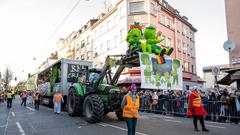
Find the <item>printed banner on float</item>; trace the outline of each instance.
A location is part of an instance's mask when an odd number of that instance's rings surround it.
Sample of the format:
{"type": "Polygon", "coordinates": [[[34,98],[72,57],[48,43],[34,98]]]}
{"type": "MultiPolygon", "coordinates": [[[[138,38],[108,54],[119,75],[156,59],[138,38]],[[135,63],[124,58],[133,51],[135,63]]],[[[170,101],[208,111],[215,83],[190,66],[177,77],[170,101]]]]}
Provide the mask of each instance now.
{"type": "Polygon", "coordinates": [[[157,56],[153,54],[139,53],[140,64],[141,72],[141,88],[150,89],[158,89],[177,90],[182,90],[183,81],[182,78],[182,65],[180,60],[171,58],[165,58],[165,64],[159,64],[158,56],[157,56]]]}

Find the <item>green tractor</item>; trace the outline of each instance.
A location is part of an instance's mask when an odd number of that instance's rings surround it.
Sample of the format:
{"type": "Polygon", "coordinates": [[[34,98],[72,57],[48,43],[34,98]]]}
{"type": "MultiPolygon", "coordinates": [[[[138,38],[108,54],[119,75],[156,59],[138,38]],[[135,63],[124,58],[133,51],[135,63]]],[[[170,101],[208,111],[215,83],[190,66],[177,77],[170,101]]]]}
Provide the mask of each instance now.
{"type": "Polygon", "coordinates": [[[84,68],[86,69],[80,71],[81,76],[79,77],[78,82],[74,83],[69,89],[67,101],[67,107],[69,116],[83,115],[88,123],[94,123],[102,121],[103,116],[110,112],[115,112],[115,113],[119,120],[123,120],[122,114],[121,103],[122,98],[124,95],[117,86],[117,82],[121,73],[125,67],[135,67],[139,66],[139,62],[138,55],[130,58],[125,55],[116,55],[114,56],[108,56],[105,62],[105,64],[101,70],[84,68]],[[115,73],[116,74],[112,74],[111,68],[115,65],[119,65],[115,73]]]}
{"type": "Polygon", "coordinates": [[[90,69],[86,68],[85,70],[81,70],[83,76],[80,76],[79,80],[70,87],[68,95],[67,104],[68,112],[70,116],[83,115],[87,122],[91,123],[100,122],[104,116],[109,112],[115,112],[115,113],[119,120],[123,120],[122,114],[121,103],[123,94],[117,86],[117,82],[119,77],[121,73],[125,67],[134,67],[139,66],[139,62],[138,57],[131,57],[131,58],[121,55],[117,56],[108,56],[105,62],[105,64],[101,70],[94,69],[90,69]],[[114,75],[112,73],[110,68],[115,65],[119,65],[114,75]],[[114,59],[116,58],[121,58],[118,60],[114,59]],[[135,63],[134,61],[135,58],[135,63]]]}

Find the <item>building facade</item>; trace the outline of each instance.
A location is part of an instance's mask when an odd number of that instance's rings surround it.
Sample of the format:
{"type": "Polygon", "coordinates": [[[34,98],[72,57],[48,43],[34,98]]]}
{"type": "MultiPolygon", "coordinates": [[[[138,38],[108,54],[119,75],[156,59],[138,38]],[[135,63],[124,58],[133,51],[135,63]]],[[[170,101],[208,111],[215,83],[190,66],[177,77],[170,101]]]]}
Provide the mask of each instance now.
{"type": "MultiPolygon", "coordinates": [[[[109,7],[107,13],[100,15],[98,19],[93,22],[92,25],[87,25],[83,27],[87,30],[80,30],[77,35],[76,39],[75,48],[75,59],[88,60],[92,60],[94,63],[94,67],[101,67],[104,63],[107,55],[112,55],[125,54],[128,48],[128,44],[125,40],[129,29],[129,26],[135,22],[139,22],[143,25],[143,30],[148,26],[152,26],[156,28],[158,33],[160,33],[165,39],[160,45],[163,47],[174,47],[174,52],[168,57],[177,58],[182,61],[183,69],[183,89],[189,89],[190,86],[197,85],[198,79],[196,73],[195,41],[194,38],[195,33],[197,30],[188,22],[188,18],[180,15],[179,11],[175,9],[164,0],[115,0],[109,7]],[[88,38],[90,42],[89,45],[85,45],[88,38]],[[79,45],[84,47],[78,48],[79,45]]],[[[62,48],[66,48],[66,45],[62,44],[62,48]]],[[[71,41],[71,45],[75,42],[71,41]]]]}
{"type": "Polygon", "coordinates": [[[228,40],[233,41],[235,43],[236,47],[233,51],[229,53],[229,61],[232,66],[240,66],[240,24],[239,26],[240,20],[240,15],[239,17],[240,9],[240,1],[238,0],[225,0],[225,6],[226,16],[227,30],[228,36],[228,40]]]}
{"type": "MultiPolygon", "coordinates": [[[[220,65],[210,66],[203,67],[202,72],[203,70],[203,78],[205,81],[204,87],[207,89],[211,89],[215,88],[215,77],[212,71],[213,69],[213,68],[217,67],[220,71],[218,75],[217,76],[217,81],[218,81],[225,77],[227,73],[223,72],[230,69],[231,67],[227,64],[224,65],[220,65]]],[[[221,87],[225,87],[227,86],[221,85],[219,86],[221,87]]],[[[234,86],[234,85],[235,84],[231,85],[234,86]]]]}

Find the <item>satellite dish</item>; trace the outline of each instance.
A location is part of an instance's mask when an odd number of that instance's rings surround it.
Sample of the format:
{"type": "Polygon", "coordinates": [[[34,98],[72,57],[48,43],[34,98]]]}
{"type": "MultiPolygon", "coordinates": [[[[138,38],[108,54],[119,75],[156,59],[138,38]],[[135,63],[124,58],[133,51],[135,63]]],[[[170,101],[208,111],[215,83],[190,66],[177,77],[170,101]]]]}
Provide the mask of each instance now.
{"type": "Polygon", "coordinates": [[[230,52],[234,50],[236,46],[234,42],[229,40],[228,40],[226,41],[225,41],[223,46],[224,50],[230,52]]]}

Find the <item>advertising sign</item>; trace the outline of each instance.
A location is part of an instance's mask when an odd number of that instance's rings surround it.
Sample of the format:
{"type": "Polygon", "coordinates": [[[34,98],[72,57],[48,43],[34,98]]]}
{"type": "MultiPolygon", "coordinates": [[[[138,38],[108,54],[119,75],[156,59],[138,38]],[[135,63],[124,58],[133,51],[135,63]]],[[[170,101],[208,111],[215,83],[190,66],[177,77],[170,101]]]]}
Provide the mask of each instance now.
{"type": "Polygon", "coordinates": [[[80,76],[81,77],[86,75],[86,71],[84,66],[80,65],[73,64],[69,64],[68,67],[67,78],[67,82],[77,82],[80,76]]]}

